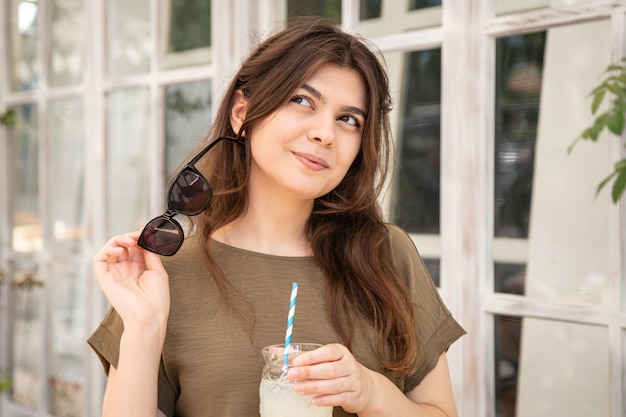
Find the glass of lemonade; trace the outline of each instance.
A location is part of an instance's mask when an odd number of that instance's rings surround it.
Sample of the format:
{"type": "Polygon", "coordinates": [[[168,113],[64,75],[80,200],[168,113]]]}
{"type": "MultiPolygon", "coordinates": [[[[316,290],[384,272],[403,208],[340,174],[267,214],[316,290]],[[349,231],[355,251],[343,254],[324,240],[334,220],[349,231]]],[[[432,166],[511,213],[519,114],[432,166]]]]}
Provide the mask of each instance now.
{"type": "MultiPolygon", "coordinates": [[[[265,364],[259,388],[260,400],[260,417],[332,417],[333,407],[329,406],[320,407],[313,405],[311,400],[313,396],[309,396],[296,393],[294,389],[295,383],[287,379],[287,370],[284,366],[284,345],[280,344],[266,347],[262,350],[265,364]]],[[[290,368],[291,362],[299,354],[319,348],[322,345],[311,343],[292,343],[288,352],[290,368]]]]}

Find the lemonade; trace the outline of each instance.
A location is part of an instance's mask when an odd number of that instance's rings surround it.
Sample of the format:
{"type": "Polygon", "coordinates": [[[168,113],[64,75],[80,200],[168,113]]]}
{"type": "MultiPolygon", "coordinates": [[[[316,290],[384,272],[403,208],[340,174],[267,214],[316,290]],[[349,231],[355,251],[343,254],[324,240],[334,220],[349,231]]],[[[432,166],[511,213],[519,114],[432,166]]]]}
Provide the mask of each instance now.
{"type": "Polygon", "coordinates": [[[332,417],[333,406],[318,407],[312,404],[311,400],[313,396],[302,395],[294,392],[294,383],[286,380],[282,382],[278,381],[262,380],[260,384],[259,392],[260,396],[260,417],[332,417]]]}
{"type": "Polygon", "coordinates": [[[332,417],[334,407],[330,406],[319,407],[312,404],[312,396],[299,394],[294,391],[295,382],[288,380],[286,375],[293,358],[305,352],[319,348],[322,345],[311,343],[295,343],[290,346],[288,354],[288,361],[285,361],[283,345],[276,345],[265,347],[262,351],[265,364],[259,388],[260,402],[260,417],[332,417]]]}

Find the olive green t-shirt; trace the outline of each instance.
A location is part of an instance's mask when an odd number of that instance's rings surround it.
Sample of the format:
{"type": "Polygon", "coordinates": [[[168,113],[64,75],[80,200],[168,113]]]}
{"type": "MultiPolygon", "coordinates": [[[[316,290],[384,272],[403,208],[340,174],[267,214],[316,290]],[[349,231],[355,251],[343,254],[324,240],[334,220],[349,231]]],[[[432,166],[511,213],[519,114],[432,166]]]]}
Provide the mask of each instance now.
{"type": "MultiPolygon", "coordinates": [[[[252,321],[246,322],[233,305],[225,302],[208,270],[198,236],[190,236],[176,256],[162,259],[170,278],[171,306],[159,373],[158,408],[170,417],[258,417],[259,398],[258,389],[264,362],[260,352],[262,347],[284,342],[292,282],[299,282],[292,342],[340,343],[325,311],[326,280],[312,257],[286,257],[269,255],[245,250],[212,241],[212,250],[222,269],[235,288],[245,295],[248,302],[238,302],[252,321]]],[[[394,260],[400,272],[408,281],[417,310],[416,327],[422,351],[416,372],[401,381],[382,371],[372,348],[372,327],[366,323],[356,323],[351,352],[362,365],[386,375],[404,392],[412,390],[435,366],[439,356],[465,332],[453,318],[443,303],[410,237],[397,226],[388,225],[394,260]]],[[[111,308],[88,341],[99,357],[108,373],[109,365],[117,366],[123,324],[116,312],[111,308]]],[[[333,416],[352,416],[339,407],[335,407],[333,416]]]]}

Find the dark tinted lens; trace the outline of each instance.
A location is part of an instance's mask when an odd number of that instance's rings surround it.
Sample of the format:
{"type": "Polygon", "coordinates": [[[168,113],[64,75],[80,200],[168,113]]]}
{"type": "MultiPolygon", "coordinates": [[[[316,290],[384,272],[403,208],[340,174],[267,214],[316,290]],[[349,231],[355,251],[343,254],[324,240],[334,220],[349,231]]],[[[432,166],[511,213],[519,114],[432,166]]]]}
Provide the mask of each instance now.
{"type": "Polygon", "coordinates": [[[212,191],[206,180],[197,173],[188,168],[186,168],[177,176],[170,189],[168,204],[169,208],[177,212],[188,215],[194,215],[198,214],[205,209],[212,195],[212,191]]]}
{"type": "Polygon", "coordinates": [[[168,219],[164,217],[157,217],[149,222],[144,228],[141,234],[138,242],[139,246],[146,249],[161,255],[170,256],[175,254],[179,249],[183,243],[184,237],[182,229],[178,223],[172,219],[168,219]]]}

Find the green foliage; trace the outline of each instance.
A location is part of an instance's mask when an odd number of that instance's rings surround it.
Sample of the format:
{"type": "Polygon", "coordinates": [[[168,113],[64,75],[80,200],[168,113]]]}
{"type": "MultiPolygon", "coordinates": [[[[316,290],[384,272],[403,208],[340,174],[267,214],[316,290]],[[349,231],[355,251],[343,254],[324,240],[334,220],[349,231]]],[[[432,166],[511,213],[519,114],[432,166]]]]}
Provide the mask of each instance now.
{"type": "Polygon", "coordinates": [[[10,379],[6,376],[5,376],[3,372],[0,371],[0,393],[7,391],[11,388],[11,383],[10,379]]]}
{"type": "MultiPolygon", "coordinates": [[[[588,94],[592,100],[591,111],[595,118],[594,122],[583,131],[570,147],[569,152],[581,140],[596,142],[602,132],[606,129],[616,136],[621,137],[625,127],[626,101],[626,57],[617,64],[609,65],[603,74],[602,82],[588,94]],[[598,113],[604,102],[608,102],[608,107],[605,111],[598,113]]],[[[612,173],[599,183],[596,192],[596,197],[609,182],[613,181],[611,195],[614,204],[618,201],[626,188],[626,158],[615,164],[612,173]]]]}
{"type": "Polygon", "coordinates": [[[16,120],[15,111],[14,113],[13,109],[10,109],[5,112],[1,114],[0,115],[0,125],[9,128],[13,126],[15,124],[16,120]]]}

